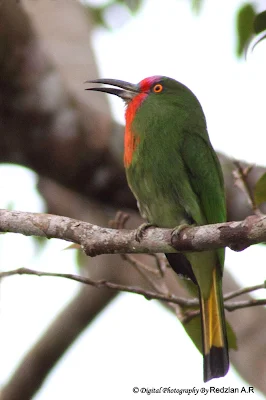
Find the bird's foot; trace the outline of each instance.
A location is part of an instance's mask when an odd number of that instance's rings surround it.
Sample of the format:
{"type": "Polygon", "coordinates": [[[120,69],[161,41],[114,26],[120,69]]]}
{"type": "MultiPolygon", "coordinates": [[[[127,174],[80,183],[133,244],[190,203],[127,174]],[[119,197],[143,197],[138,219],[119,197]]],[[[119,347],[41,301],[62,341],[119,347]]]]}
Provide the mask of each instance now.
{"type": "Polygon", "coordinates": [[[136,229],[135,238],[136,241],[140,242],[143,236],[145,230],[150,227],[154,227],[156,226],[150,223],[144,223],[142,224],[136,229]]]}
{"type": "Polygon", "coordinates": [[[179,238],[180,234],[184,229],[193,227],[194,225],[184,223],[182,224],[181,224],[174,228],[172,232],[171,231],[171,235],[172,239],[174,237],[179,238]]]}

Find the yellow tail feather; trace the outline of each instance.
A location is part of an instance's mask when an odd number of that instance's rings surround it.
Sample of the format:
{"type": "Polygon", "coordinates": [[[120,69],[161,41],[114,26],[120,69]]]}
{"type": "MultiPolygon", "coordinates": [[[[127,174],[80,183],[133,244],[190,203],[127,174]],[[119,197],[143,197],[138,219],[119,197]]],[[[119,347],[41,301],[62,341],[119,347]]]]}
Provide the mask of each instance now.
{"type": "Polygon", "coordinates": [[[213,271],[213,281],[209,297],[206,301],[200,294],[201,312],[203,345],[204,367],[204,380],[205,382],[213,378],[222,377],[227,373],[229,366],[228,346],[227,343],[225,319],[221,286],[217,276],[218,272],[215,268],[213,271]]]}

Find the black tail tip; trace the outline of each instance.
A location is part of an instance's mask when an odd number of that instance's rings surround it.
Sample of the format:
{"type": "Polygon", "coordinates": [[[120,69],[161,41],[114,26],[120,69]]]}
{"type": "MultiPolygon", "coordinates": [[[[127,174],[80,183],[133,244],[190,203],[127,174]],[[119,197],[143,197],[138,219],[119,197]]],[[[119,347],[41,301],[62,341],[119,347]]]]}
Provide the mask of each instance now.
{"type": "Polygon", "coordinates": [[[227,373],[229,368],[229,358],[227,349],[224,347],[218,347],[212,346],[209,353],[205,355],[204,356],[204,382],[206,382],[214,378],[224,377],[227,373]]]}

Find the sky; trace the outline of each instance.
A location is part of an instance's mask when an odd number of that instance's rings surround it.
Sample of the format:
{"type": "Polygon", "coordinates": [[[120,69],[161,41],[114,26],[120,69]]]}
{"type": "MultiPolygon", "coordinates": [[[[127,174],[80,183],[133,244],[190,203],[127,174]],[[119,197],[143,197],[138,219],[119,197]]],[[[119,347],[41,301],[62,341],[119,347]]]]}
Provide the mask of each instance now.
{"type": "MultiPolygon", "coordinates": [[[[193,15],[188,1],[169,0],[165,2],[155,0],[146,2],[137,16],[111,32],[100,28],[94,33],[93,44],[99,65],[101,77],[122,79],[135,82],[152,75],[167,75],[184,83],[196,94],[202,105],[207,119],[209,132],[214,148],[238,159],[244,159],[250,162],[265,163],[265,147],[263,143],[265,120],[265,65],[266,43],[260,44],[246,62],[235,57],[235,12],[241,2],[237,0],[222,2],[206,1],[200,16],[193,15]]],[[[180,388],[241,387],[246,385],[231,367],[227,377],[203,385],[202,380],[202,358],[193,345],[176,318],[156,301],[148,301],[137,295],[121,294],[111,303],[80,337],[54,369],[34,399],[39,400],[61,398],[65,400],[92,398],[98,400],[107,396],[118,400],[135,398],[141,395],[132,393],[133,387],[155,388],[162,387],[180,388]]],[[[78,289],[78,284],[65,280],[22,276],[5,279],[1,284],[1,315],[0,348],[2,362],[0,366],[0,384],[6,380],[19,360],[59,311],[67,304],[78,289]]],[[[74,251],[62,251],[68,245],[63,241],[50,240],[44,250],[38,250],[33,241],[20,235],[6,234],[0,239],[0,266],[6,270],[24,266],[41,270],[52,271],[76,272],[74,251]]],[[[0,171],[0,207],[4,208],[11,204],[15,210],[43,211],[44,206],[35,189],[36,175],[24,168],[1,166],[0,171]]],[[[263,246],[253,246],[241,253],[226,251],[226,265],[233,273],[241,285],[262,283],[265,278],[265,250],[263,246]],[[248,271],[252,264],[252,276],[248,271]]],[[[124,107],[121,101],[113,96],[109,96],[114,118],[123,123],[124,107]]],[[[247,398],[257,400],[265,398],[257,392],[247,398]]],[[[160,394],[160,399],[169,398],[170,394],[160,394]]],[[[241,394],[235,394],[234,399],[242,398],[241,394]]],[[[217,395],[208,394],[209,400],[217,395]]],[[[198,394],[197,399],[205,395],[198,394]]]]}

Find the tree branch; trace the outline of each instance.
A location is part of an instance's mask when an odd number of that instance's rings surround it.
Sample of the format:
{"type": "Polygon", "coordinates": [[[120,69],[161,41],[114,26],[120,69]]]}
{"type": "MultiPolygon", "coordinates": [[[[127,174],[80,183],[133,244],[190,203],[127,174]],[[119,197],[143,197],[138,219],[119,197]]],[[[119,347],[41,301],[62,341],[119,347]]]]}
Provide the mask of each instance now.
{"type": "MultiPolygon", "coordinates": [[[[164,294],[159,292],[153,292],[146,289],[116,283],[103,280],[98,280],[96,281],[89,278],[73,274],[47,272],[34,270],[26,268],[18,268],[18,269],[2,272],[0,272],[0,279],[6,277],[16,275],[28,275],[56,277],[65,278],[98,288],[105,288],[142,295],[148,300],[154,299],[173,304],[176,304],[182,307],[192,307],[199,306],[199,302],[198,299],[191,299],[178,297],[171,294],[164,294]]],[[[262,305],[266,305],[266,299],[250,299],[252,300],[247,300],[235,302],[225,302],[224,306],[227,311],[233,311],[244,308],[262,305]]],[[[186,323],[192,318],[199,314],[199,310],[191,310],[193,311],[188,311],[186,316],[182,322],[186,323]]],[[[263,285],[257,285],[252,288],[252,290],[262,289],[263,285]]],[[[228,298],[232,298],[232,293],[228,296],[224,296],[224,299],[228,298]]],[[[250,288],[246,288],[247,290],[243,289],[242,292],[244,293],[248,292],[250,288]]],[[[235,295],[238,295],[236,291],[235,295]]]]}
{"type": "Polygon", "coordinates": [[[224,296],[224,300],[228,300],[239,296],[244,294],[248,293],[261,289],[265,289],[266,287],[266,281],[264,281],[263,284],[256,285],[240,289],[229,293],[224,296]]]}
{"type": "Polygon", "coordinates": [[[266,305],[266,299],[252,299],[250,300],[234,302],[229,302],[231,303],[226,302],[224,305],[225,309],[231,312],[239,309],[247,308],[257,306],[266,305]]]}
{"type": "Polygon", "coordinates": [[[0,279],[6,277],[20,274],[21,275],[29,275],[42,276],[57,277],[69,279],[98,288],[107,288],[109,289],[138,294],[145,296],[148,300],[153,299],[161,300],[162,301],[177,304],[181,306],[194,306],[199,304],[197,299],[189,299],[173,296],[175,295],[166,295],[159,293],[148,291],[150,290],[115,283],[104,280],[98,280],[96,281],[89,278],[73,274],[61,273],[54,273],[50,272],[38,271],[26,268],[20,268],[10,271],[0,272],[0,279]]]}
{"type": "MultiPolygon", "coordinates": [[[[58,20],[61,16],[62,10],[55,2],[19,2],[15,0],[1,2],[1,54],[2,64],[0,82],[1,89],[0,104],[1,123],[0,158],[1,162],[12,162],[32,167],[36,172],[51,178],[89,198],[107,203],[107,208],[135,207],[135,200],[127,187],[121,160],[123,128],[112,121],[108,113],[106,96],[94,96],[92,101],[85,93],[79,83],[89,76],[97,77],[89,40],[91,27],[88,14],[82,15],[80,2],[65,2],[64,7],[65,30],[62,23],[58,29],[58,20]],[[27,10],[29,17],[25,17],[24,6],[27,10]],[[56,29],[56,38],[53,33],[56,29]]],[[[1,399],[30,399],[41,384],[50,370],[66,349],[97,313],[101,311],[114,294],[114,291],[101,289],[97,290],[87,286],[62,313],[20,364],[10,381],[1,391],[1,399]]],[[[265,346],[263,333],[265,318],[261,317],[266,310],[253,310],[248,315],[247,310],[234,316],[234,325],[239,327],[238,338],[242,351],[231,355],[235,360],[238,370],[252,384],[265,391],[264,366],[263,350],[265,346]],[[258,365],[261,356],[259,369],[249,368],[251,364],[258,365]]],[[[243,199],[243,195],[234,185],[232,174],[233,164],[230,158],[220,154],[226,184],[228,216],[229,220],[242,220],[252,211],[243,199]]],[[[109,280],[118,278],[122,282],[132,282],[133,273],[128,270],[123,275],[123,268],[117,268],[112,272],[108,258],[104,258],[102,265],[97,267],[97,276],[104,275],[109,280]]],[[[57,214],[68,215],[64,210],[65,204],[71,204],[73,213],[77,213],[77,206],[64,197],[57,202],[52,189],[50,196],[59,209],[51,211],[57,214]]],[[[248,176],[248,184],[252,188],[265,169],[256,165],[248,176]]],[[[84,220],[88,212],[94,215],[94,209],[86,205],[81,215],[70,215],[84,220]]],[[[94,220],[95,223],[105,225],[102,221],[94,220]]],[[[227,283],[233,284],[231,278],[227,283]]],[[[171,285],[174,279],[169,279],[171,285]]],[[[133,278],[135,284],[139,283],[133,278]]]]}
{"type": "Polygon", "coordinates": [[[235,184],[245,195],[249,205],[255,215],[261,216],[263,214],[262,213],[256,204],[254,197],[253,191],[248,184],[248,176],[252,170],[254,166],[253,165],[243,166],[242,165],[239,161],[234,161],[234,166],[235,164],[236,168],[234,171],[233,169],[233,175],[235,179],[235,184]]]}
{"type": "Polygon", "coordinates": [[[95,256],[101,254],[130,253],[172,253],[176,251],[201,251],[229,246],[230,247],[239,246],[243,249],[253,244],[264,242],[266,241],[266,216],[249,216],[243,221],[222,223],[184,229],[177,237],[172,235],[172,229],[150,228],[145,231],[143,237],[140,242],[135,240],[136,230],[120,230],[104,228],[85,222],[65,217],[48,214],[23,212],[17,211],[0,210],[0,232],[8,232],[19,233],[29,236],[39,236],[49,238],[57,238],[79,244],[88,256],[95,256]]]}

